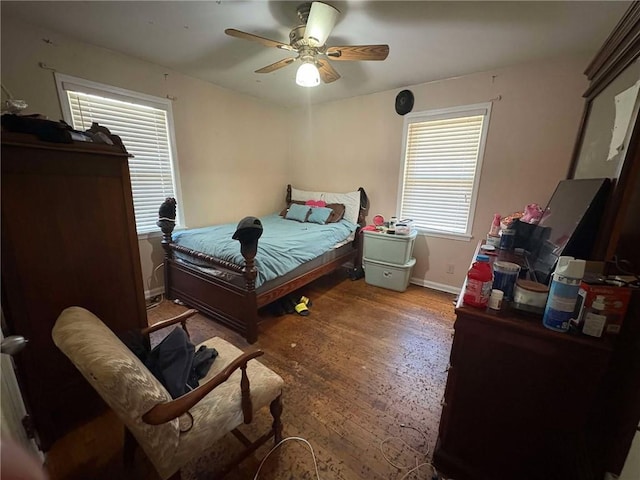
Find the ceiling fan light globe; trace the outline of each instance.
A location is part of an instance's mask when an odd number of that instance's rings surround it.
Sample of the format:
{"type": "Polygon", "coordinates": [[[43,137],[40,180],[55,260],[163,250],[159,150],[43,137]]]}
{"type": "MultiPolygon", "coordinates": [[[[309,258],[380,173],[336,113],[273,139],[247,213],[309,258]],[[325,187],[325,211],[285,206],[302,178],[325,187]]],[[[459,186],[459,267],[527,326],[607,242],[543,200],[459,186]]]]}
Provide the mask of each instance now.
{"type": "Polygon", "coordinates": [[[313,63],[302,63],[297,71],[296,78],[296,82],[299,86],[308,87],[314,87],[319,85],[320,81],[320,77],[318,69],[313,63]]]}
{"type": "Polygon", "coordinates": [[[311,8],[307,22],[304,37],[312,47],[318,47],[323,46],[336,23],[339,12],[335,7],[321,2],[313,2],[311,8]]]}

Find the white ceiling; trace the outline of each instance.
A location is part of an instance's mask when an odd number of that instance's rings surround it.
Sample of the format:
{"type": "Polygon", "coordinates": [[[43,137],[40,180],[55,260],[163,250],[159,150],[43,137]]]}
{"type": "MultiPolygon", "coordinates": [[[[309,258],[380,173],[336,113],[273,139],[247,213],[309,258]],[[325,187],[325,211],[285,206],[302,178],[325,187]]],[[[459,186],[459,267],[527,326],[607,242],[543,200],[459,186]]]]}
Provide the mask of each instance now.
{"type": "Polygon", "coordinates": [[[291,55],[284,51],[225,35],[224,28],[234,28],[286,43],[290,29],[298,23],[296,8],[302,1],[255,1],[219,0],[202,2],[173,1],[81,2],[1,2],[1,14],[60,32],[83,41],[155,63],[232,90],[286,106],[323,102],[388,90],[401,89],[407,86],[547,58],[582,53],[593,56],[625,11],[630,2],[531,2],[329,1],[342,12],[326,45],[389,44],[391,53],[383,62],[331,62],[342,78],[333,83],[309,89],[297,86],[295,82],[296,63],[269,74],[255,74],[255,70],[291,55]]]}

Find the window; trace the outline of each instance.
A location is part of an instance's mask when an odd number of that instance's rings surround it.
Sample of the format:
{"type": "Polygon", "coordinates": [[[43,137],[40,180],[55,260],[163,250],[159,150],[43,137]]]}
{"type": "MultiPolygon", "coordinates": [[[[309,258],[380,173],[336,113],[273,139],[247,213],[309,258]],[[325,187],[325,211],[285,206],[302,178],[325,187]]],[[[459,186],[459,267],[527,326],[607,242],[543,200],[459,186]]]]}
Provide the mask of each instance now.
{"type": "MultiPolygon", "coordinates": [[[[159,231],[156,225],[159,207],[166,197],[177,197],[177,184],[171,104],[169,100],[141,94],[64,75],[56,74],[56,81],[65,121],[75,129],[83,131],[91,127],[92,121],[106,127],[114,134],[120,136],[128,152],[134,156],[129,159],[129,165],[137,230],[138,234],[159,231]]],[[[178,214],[177,224],[180,219],[178,214]]]]}
{"type": "Polygon", "coordinates": [[[400,217],[413,219],[417,229],[430,235],[470,239],[486,135],[489,122],[490,103],[422,112],[406,115],[404,124],[403,165],[401,172],[399,195],[400,217]]]}

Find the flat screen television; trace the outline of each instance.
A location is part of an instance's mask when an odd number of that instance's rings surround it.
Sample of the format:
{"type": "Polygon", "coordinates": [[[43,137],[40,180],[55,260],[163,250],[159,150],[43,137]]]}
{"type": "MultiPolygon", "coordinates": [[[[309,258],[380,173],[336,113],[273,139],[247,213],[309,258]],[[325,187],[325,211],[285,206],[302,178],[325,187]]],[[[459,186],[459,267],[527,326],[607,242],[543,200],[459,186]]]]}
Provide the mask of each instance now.
{"type": "Polygon", "coordinates": [[[551,275],[560,256],[567,255],[582,259],[589,259],[593,248],[610,189],[611,181],[606,179],[570,179],[559,182],[543,213],[541,220],[535,228],[527,230],[529,234],[525,247],[530,271],[538,282],[549,284],[551,275]]]}

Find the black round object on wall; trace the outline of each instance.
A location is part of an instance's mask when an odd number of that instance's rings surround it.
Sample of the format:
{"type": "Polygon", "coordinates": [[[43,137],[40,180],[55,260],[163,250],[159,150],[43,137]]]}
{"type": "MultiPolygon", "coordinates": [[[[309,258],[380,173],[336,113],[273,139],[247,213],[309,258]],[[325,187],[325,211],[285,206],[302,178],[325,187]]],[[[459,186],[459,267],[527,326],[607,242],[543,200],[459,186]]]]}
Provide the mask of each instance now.
{"type": "Polygon", "coordinates": [[[404,115],[408,113],[412,110],[414,103],[414,96],[410,90],[402,90],[396,97],[395,104],[395,108],[396,112],[400,115],[404,115]]]}

